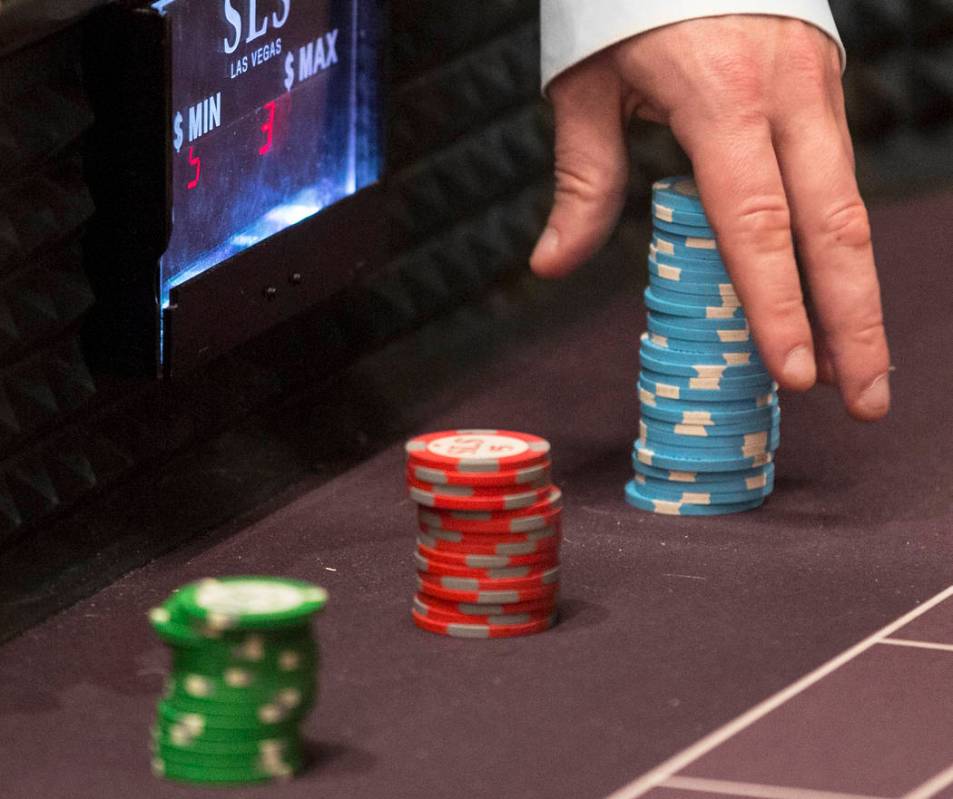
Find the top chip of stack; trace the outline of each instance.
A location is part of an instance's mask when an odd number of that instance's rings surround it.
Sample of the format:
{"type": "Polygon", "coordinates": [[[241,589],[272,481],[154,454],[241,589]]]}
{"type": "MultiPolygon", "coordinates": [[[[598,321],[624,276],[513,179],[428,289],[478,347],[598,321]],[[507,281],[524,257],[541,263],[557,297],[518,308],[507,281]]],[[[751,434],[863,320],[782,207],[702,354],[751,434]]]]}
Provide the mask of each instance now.
{"type": "Polygon", "coordinates": [[[328,596],[323,589],[305,582],[271,577],[227,577],[197,581],[176,591],[160,606],[149,612],[154,631],[172,648],[172,667],[164,696],[160,701],[152,740],[153,770],[159,776],[190,783],[239,784],[289,777],[302,767],[305,759],[297,727],[313,704],[316,693],[317,647],[311,631],[312,616],[323,608],[328,596]]]}
{"type": "Polygon", "coordinates": [[[410,496],[418,504],[418,531],[415,561],[418,571],[418,592],[413,602],[412,617],[419,628],[447,636],[478,638],[513,637],[543,631],[555,623],[558,590],[561,494],[550,479],[549,443],[538,436],[506,430],[449,430],[417,436],[406,443],[407,461],[406,477],[410,496]]]}
{"type": "Polygon", "coordinates": [[[641,370],[638,383],[642,419],[632,458],[636,477],[626,485],[626,501],[639,508],[674,515],[715,515],[758,508],[773,489],[773,459],[780,442],[780,413],[776,386],[757,352],[742,306],[719,253],[716,240],[692,177],[675,177],[656,182],[652,200],[654,233],[648,260],[649,284],[645,292],[648,331],[640,339],[641,370]]]}

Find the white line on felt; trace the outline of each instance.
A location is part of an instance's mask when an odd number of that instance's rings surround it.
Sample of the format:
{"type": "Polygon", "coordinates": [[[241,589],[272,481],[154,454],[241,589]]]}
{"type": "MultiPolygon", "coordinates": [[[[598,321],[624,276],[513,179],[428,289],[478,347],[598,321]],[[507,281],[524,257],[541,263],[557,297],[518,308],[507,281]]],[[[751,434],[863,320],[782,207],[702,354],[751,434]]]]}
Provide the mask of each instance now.
{"type": "Polygon", "coordinates": [[[953,784],[953,765],[905,795],[902,799],[928,799],[934,796],[940,791],[948,787],[953,784]]]}
{"type": "Polygon", "coordinates": [[[945,651],[953,652],[953,644],[946,644],[898,638],[885,638],[877,643],[881,644],[917,648],[945,651]]]}
{"type": "Polygon", "coordinates": [[[906,614],[780,691],[747,711],[635,780],[611,794],[607,799],[636,799],[700,758],[775,709],[913,620],[953,595],[953,585],[939,594],[927,600],[906,614]]]}
{"type": "Polygon", "coordinates": [[[673,776],[662,783],[660,787],[747,797],[758,799],[880,799],[875,797],[853,794],[812,790],[800,788],[720,780],[682,776],[673,776]]]}

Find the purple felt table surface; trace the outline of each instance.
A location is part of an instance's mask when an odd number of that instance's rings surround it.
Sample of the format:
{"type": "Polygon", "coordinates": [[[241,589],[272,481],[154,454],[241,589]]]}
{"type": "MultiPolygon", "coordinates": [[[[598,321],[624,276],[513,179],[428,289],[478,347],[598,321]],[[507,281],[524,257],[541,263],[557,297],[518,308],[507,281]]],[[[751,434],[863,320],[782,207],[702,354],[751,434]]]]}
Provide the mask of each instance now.
{"type": "MultiPolygon", "coordinates": [[[[893,414],[881,425],[850,422],[830,388],[785,397],[776,491],[763,509],[743,515],[708,519],[659,517],[631,509],[622,500],[639,413],[634,388],[638,335],[645,325],[637,292],[617,297],[593,315],[513,342],[480,365],[466,392],[445,396],[422,427],[509,426],[545,435],[553,444],[555,478],[565,493],[562,618],[556,630],[522,640],[456,641],[420,632],[412,624],[414,510],[403,489],[403,449],[397,444],[224,537],[159,559],[0,648],[0,795],[5,799],[116,799],[211,796],[358,799],[599,799],[953,583],[953,271],[953,197],[943,195],[887,204],[874,210],[873,221],[895,372],[893,414]],[[256,789],[206,790],[161,783],[149,775],[148,731],[168,656],[147,626],[145,613],[181,583],[206,575],[261,572],[313,579],[329,589],[332,601],[316,625],[324,652],[320,704],[305,726],[316,753],[315,766],[292,783],[256,789]]],[[[879,680],[877,663],[865,661],[838,679],[879,680]]],[[[904,652],[882,653],[884,679],[892,679],[904,652]]],[[[938,663],[929,673],[949,677],[948,665],[938,663]]],[[[882,791],[907,783],[886,776],[882,791]]]]}

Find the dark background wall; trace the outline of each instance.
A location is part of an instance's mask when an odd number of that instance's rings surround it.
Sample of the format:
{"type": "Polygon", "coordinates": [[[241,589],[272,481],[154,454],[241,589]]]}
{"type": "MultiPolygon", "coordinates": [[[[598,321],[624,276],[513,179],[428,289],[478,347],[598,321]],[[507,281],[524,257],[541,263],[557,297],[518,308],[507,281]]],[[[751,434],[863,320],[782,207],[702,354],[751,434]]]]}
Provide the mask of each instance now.
{"type": "MultiPolygon", "coordinates": [[[[304,474],[325,475],[373,452],[389,434],[371,411],[333,402],[335,376],[366,353],[525,274],[526,259],[545,216],[551,192],[551,120],[538,88],[538,4],[529,0],[440,1],[391,4],[387,200],[393,252],[387,267],[323,306],[216,361],[210,368],[171,383],[119,378],[92,370],[80,344],[83,321],[95,300],[84,270],[84,228],[96,209],[84,180],[84,139],[94,122],[80,64],[87,2],[75,3],[76,19],[49,21],[43,1],[16,2],[0,11],[0,636],[8,635],[159,553],[187,542],[265,502],[304,474]],[[324,436],[293,453],[275,451],[275,425],[290,431],[302,406],[343,423],[322,425],[324,436]],[[320,393],[324,397],[318,411],[307,401],[320,393]],[[361,416],[359,424],[345,424],[347,414],[361,416]]],[[[934,189],[953,182],[953,0],[840,0],[832,4],[851,58],[846,78],[850,117],[858,148],[858,173],[867,196],[934,189]]],[[[687,169],[684,157],[666,131],[642,124],[633,126],[629,218],[643,217],[654,178],[687,169]]]]}

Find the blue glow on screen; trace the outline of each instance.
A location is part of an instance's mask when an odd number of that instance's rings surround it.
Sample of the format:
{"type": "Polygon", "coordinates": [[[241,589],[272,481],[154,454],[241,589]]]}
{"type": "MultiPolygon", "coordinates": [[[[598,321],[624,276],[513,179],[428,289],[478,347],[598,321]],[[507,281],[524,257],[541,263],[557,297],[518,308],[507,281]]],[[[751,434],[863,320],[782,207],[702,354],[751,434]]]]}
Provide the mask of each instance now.
{"type": "Polygon", "coordinates": [[[172,161],[172,234],[161,264],[160,298],[162,309],[169,306],[171,289],[211,269],[228,267],[229,259],[380,179],[381,165],[378,99],[378,14],[375,0],[157,0],[152,7],[169,18],[172,38],[172,116],[170,125],[172,161]]]}

